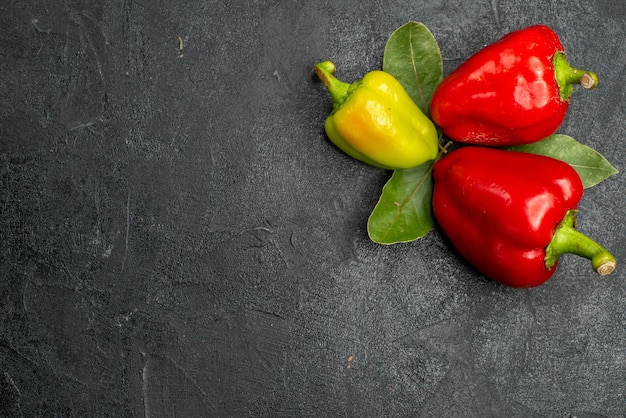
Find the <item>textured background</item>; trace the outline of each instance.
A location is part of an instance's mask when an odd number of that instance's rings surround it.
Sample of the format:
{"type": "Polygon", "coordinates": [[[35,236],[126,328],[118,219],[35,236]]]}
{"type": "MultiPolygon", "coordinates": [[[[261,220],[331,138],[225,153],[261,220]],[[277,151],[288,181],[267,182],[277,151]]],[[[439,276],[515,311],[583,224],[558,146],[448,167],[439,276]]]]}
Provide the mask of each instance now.
{"type": "MultiPolygon", "coordinates": [[[[368,241],[365,223],[390,173],[351,160],[333,147],[323,134],[323,120],[331,108],[330,97],[311,71],[315,61],[334,59],[341,79],[354,80],[381,66],[384,44],[393,30],[410,20],[425,22],[440,44],[447,74],[475,51],[509,31],[535,23],[549,24],[559,33],[573,65],[596,70],[602,82],[594,92],[577,91],[561,131],[599,151],[624,173],[626,3],[608,0],[480,1],[159,1],[4,0],[0,6],[0,416],[149,416],[395,416],[622,417],[626,415],[626,278],[623,267],[607,278],[596,277],[585,260],[566,255],[551,281],[533,290],[512,290],[486,280],[452,252],[437,229],[415,243],[386,247],[368,241]]],[[[585,192],[578,227],[610,249],[622,264],[626,260],[624,174],[620,174],[585,192]]]]}

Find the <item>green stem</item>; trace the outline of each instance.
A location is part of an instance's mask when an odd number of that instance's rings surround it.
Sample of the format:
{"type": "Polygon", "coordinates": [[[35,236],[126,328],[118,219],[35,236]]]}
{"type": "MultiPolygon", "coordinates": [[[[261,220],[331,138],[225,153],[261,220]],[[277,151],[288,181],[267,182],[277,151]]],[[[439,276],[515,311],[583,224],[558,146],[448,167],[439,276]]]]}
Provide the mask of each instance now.
{"type": "Polygon", "coordinates": [[[569,210],[564,219],[557,227],[553,237],[550,243],[546,249],[546,257],[545,259],[546,267],[551,268],[555,265],[561,255],[567,253],[575,254],[591,260],[592,267],[599,275],[608,275],[615,269],[616,261],[614,257],[603,247],[585,235],[574,229],[574,224],[577,210],[569,210]]]}
{"type": "Polygon", "coordinates": [[[335,67],[334,63],[330,61],[326,61],[318,63],[313,67],[316,74],[329,91],[333,100],[335,109],[342,105],[347,99],[355,88],[358,87],[358,83],[349,84],[341,81],[334,77],[335,67]]]}
{"type": "Polygon", "coordinates": [[[553,64],[555,69],[555,76],[559,87],[561,99],[564,101],[568,100],[574,89],[574,84],[579,84],[586,89],[592,89],[596,87],[599,81],[597,75],[593,72],[571,67],[566,58],[565,52],[556,52],[553,60],[553,64]]]}
{"type": "MultiPolygon", "coordinates": [[[[437,157],[435,158],[435,162],[436,162],[442,158],[443,158],[444,155],[448,153],[449,146],[450,147],[453,143],[453,141],[449,141],[444,145],[442,146],[440,143],[438,144],[439,150],[437,157]]],[[[441,134],[440,137],[439,139],[441,139],[441,134]]]]}

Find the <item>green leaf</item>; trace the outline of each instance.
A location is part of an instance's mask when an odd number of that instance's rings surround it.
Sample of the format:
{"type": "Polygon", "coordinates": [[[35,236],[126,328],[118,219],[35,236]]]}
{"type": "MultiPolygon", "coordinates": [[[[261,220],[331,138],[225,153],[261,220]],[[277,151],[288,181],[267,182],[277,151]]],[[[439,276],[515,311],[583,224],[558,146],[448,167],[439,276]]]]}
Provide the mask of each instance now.
{"type": "Polygon", "coordinates": [[[589,188],[618,173],[618,170],[609,163],[606,158],[592,148],[580,143],[571,137],[563,134],[555,134],[541,141],[531,144],[509,147],[507,149],[552,157],[568,163],[577,171],[583,183],[584,188],[589,188]]]}
{"type": "MultiPolygon", "coordinates": [[[[384,187],[380,199],[369,217],[367,226],[370,239],[378,244],[391,244],[413,241],[424,236],[433,228],[435,223],[432,211],[432,197],[433,189],[432,168],[435,161],[429,161],[416,168],[405,170],[396,170],[384,187]]],[[[443,63],[439,47],[434,37],[424,24],[416,22],[408,22],[393,32],[386,44],[383,59],[383,70],[395,77],[403,86],[409,95],[426,116],[430,115],[430,102],[435,89],[443,78],[443,63]]]]}
{"type": "Polygon", "coordinates": [[[430,102],[435,89],[443,78],[443,63],[440,50],[436,40],[430,31],[424,24],[416,22],[408,22],[394,31],[388,40],[383,54],[383,70],[394,76],[403,86],[413,100],[426,116],[430,115],[430,102]]]}
{"type": "Polygon", "coordinates": [[[432,195],[433,189],[432,168],[435,161],[430,161],[415,168],[395,171],[390,179],[384,186],[380,199],[369,217],[367,227],[370,240],[380,244],[392,244],[413,241],[426,235],[434,226],[434,217],[432,211],[432,195]]]}

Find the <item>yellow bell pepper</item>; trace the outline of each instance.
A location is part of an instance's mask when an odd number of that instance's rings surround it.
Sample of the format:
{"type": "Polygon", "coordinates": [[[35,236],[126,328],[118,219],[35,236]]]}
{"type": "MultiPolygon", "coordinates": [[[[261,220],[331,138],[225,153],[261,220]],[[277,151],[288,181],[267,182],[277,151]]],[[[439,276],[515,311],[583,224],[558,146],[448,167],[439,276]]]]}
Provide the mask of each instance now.
{"type": "Polygon", "coordinates": [[[330,92],[334,102],[333,110],[325,122],[325,131],[331,141],[347,154],[356,159],[377,167],[394,170],[413,168],[436,158],[439,150],[438,135],[435,125],[419,108],[412,100],[400,83],[388,73],[381,71],[372,71],[365,75],[363,79],[351,84],[341,82],[334,77],[335,66],[331,61],[325,61],[315,65],[314,69],[317,75],[330,92]]]}

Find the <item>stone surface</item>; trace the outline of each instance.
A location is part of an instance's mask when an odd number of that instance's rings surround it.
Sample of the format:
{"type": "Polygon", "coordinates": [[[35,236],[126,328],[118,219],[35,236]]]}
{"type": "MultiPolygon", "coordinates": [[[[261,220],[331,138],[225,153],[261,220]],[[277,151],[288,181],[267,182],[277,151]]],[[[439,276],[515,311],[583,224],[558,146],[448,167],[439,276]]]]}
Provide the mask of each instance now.
{"type": "MultiPolygon", "coordinates": [[[[385,42],[394,29],[411,20],[425,22],[440,44],[447,74],[469,55],[510,30],[537,23],[549,24],[559,33],[573,65],[595,69],[601,80],[596,91],[575,91],[567,119],[560,130],[599,151],[624,173],[626,10],[622,1],[458,1],[189,1],[29,2],[9,0],[0,5],[0,253],[0,416],[402,416],[617,417],[626,415],[626,278],[622,267],[606,279],[595,276],[585,260],[567,255],[549,283],[532,290],[511,290],[484,279],[452,251],[438,229],[410,245],[378,246],[367,239],[366,221],[390,173],[361,164],[340,153],[324,136],[323,121],[332,103],[311,70],[314,62],[334,59],[342,79],[351,81],[380,66],[385,42]]],[[[624,177],[622,173],[585,192],[578,228],[607,246],[621,262],[626,259],[624,177]]]]}

